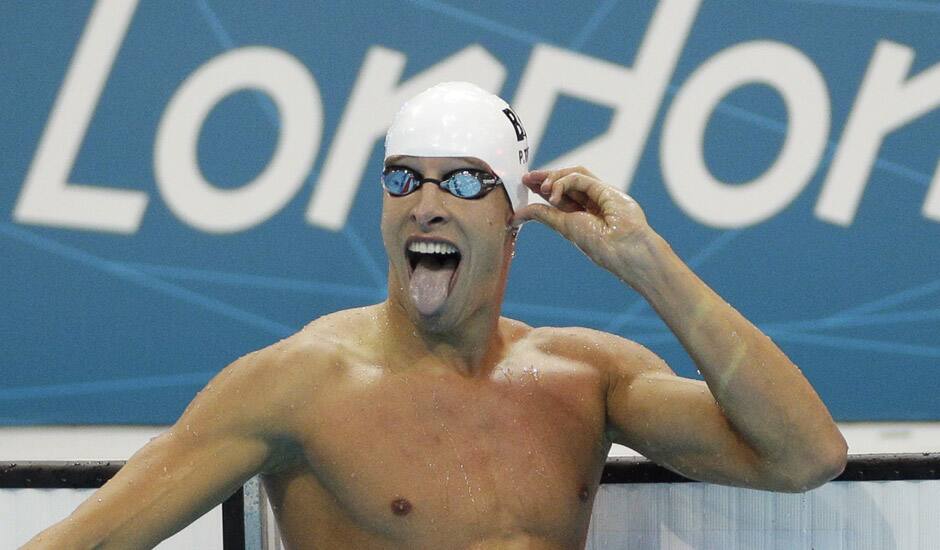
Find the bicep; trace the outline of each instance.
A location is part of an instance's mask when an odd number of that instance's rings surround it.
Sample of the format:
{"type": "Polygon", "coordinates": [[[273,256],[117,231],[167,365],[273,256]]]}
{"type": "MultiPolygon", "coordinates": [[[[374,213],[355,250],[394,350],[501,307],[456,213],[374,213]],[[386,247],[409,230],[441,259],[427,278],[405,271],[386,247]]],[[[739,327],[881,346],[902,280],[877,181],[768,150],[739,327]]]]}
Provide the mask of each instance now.
{"type": "Polygon", "coordinates": [[[233,492],[246,480],[266,466],[274,454],[270,442],[270,411],[252,390],[256,388],[249,365],[242,361],[230,366],[221,373],[192,401],[178,421],[165,433],[154,439],[132,456],[115,476],[74,511],[68,519],[42,534],[44,538],[87,541],[94,547],[150,547],[171,535],[209,510],[233,492]]]}
{"type": "Polygon", "coordinates": [[[664,362],[646,349],[633,361],[640,360],[642,365],[640,369],[633,368],[612,377],[608,393],[608,419],[612,441],[632,448],[655,462],[692,479],[722,484],[755,487],[762,486],[761,461],[756,453],[734,429],[723,413],[705,383],[675,375],[664,362]]]}

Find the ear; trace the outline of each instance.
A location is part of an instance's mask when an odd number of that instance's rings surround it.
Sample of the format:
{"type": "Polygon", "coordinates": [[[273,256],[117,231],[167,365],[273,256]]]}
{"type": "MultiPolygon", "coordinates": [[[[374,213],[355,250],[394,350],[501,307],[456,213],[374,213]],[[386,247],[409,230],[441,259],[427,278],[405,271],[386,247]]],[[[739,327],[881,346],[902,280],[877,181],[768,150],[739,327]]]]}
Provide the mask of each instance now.
{"type": "Polygon", "coordinates": [[[514,225],[513,222],[515,215],[514,211],[510,206],[508,216],[505,221],[506,226],[509,230],[507,235],[512,239],[514,245],[522,225],[514,225]]]}
{"type": "Polygon", "coordinates": [[[515,255],[515,251],[517,244],[517,240],[520,227],[510,227],[507,233],[507,243],[509,247],[510,253],[513,257],[515,255]]]}

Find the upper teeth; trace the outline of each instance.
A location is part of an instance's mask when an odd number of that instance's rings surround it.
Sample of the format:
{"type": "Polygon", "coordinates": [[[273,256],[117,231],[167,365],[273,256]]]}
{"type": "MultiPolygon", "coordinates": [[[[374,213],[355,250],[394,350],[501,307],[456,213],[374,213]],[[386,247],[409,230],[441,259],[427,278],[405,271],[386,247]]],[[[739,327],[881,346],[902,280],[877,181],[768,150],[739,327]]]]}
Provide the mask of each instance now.
{"type": "Polygon", "coordinates": [[[439,242],[428,242],[416,241],[418,242],[413,242],[408,246],[408,250],[412,252],[430,254],[450,254],[459,252],[457,248],[447,243],[439,242]]]}

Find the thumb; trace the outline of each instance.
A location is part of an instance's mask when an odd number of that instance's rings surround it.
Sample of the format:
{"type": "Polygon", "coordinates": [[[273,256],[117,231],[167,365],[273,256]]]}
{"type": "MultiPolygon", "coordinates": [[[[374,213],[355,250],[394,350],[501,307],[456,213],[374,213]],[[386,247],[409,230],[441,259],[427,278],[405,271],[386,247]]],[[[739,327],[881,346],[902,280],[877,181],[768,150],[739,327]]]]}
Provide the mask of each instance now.
{"type": "Polygon", "coordinates": [[[550,227],[556,231],[563,233],[563,229],[564,225],[563,221],[564,213],[556,208],[549,205],[539,204],[531,204],[517,211],[512,218],[511,223],[514,227],[519,227],[527,221],[532,220],[538,221],[550,227]]]}

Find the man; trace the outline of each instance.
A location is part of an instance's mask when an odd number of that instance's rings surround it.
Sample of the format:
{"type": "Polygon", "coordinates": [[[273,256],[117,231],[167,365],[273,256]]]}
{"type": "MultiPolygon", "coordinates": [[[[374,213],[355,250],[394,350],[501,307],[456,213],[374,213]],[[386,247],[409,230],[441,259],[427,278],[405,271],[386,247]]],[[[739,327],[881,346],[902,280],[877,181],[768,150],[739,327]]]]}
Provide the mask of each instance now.
{"type": "Polygon", "coordinates": [[[698,279],[649,226],[638,204],[581,168],[525,173],[528,153],[523,125],[504,101],[467,83],[444,83],[421,93],[403,106],[387,135],[381,232],[389,259],[388,299],[381,304],[325,315],[289,338],[241,358],[222,371],[192,402],[176,424],[133,456],[120,473],[66,519],[35,538],[29,548],[134,548],[154,545],[217,504],[253,474],[262,473],[286,544],[290,548],[583,548],[595,492],[610,444],[623,443],[678,473],[704,481],[779,491],[805,491],[834,477],[845,467],[846,445],[826,409],[803,376],[775,344],[698,279]],[[546,223],[646,298],[692,356],[706,382],[676,377],[663,361],[638,344],[610,334],[579,328],[534,328],[499,315],[518,227],[529,219],[546,223]],[[526,206],[527,188],[550,203],[526,206]]]}

